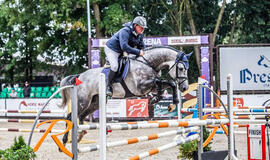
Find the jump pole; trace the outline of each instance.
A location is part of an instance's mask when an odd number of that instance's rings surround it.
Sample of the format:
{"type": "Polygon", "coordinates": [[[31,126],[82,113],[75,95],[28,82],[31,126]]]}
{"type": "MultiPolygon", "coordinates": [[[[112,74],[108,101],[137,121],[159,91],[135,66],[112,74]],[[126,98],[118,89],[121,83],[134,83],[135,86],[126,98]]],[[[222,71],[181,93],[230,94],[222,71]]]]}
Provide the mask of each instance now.
{"type": "Polygon", "coordinates": [[[78,105],[77,100],[77,86],[73,86],[72,91],[71,97],[72,99],[72,112],[71,117],[73,125],[72,130],[72,148],[73,158],[71,159],[76,160],[78,159],[78,151],[77,153],[78,145],[78,141],[77,137],[78,133],[78,127],[77,120],[78,112],[77,103],[78,105]]]}
{"type": "MultiPolygon", "coordinates": [[[[203,104],[202,100],[203,101],[202,91],[203,87],[202,89],[202,84],[199,84],[198,82],[197,99],[198,97],[197,103],[198,101],[198,116],[199,120],[202,120],[202,112],[203,104]]],[[[198,143],[198,160],[201,160],[202,159],[201,155],[203,152],[203,126],[200,126],[200,131],[199,135],[200,137],[198,143]]]]}
{"type": "Polygon", "coordinates": [[[99,113],[99,123],[100,127],[99,131],[100,139],[100,160],[106,160],[106,145],[107,147],[106,140],[106,86],[105,75],[102,73],[101,72],[99,79],[99,113]]]}
{"type": "Polygon", "coordinates": [[[230,74],[228,74],[227,79],[227,101],[229,112],[228,110],[229,116],[229,134],[228,148],[229,160],[233,160],[237,159],[235,155],[234,154],[234,128],[233,111],[232,112],[233,104],[233,86],[232,75],[230,74]]]}

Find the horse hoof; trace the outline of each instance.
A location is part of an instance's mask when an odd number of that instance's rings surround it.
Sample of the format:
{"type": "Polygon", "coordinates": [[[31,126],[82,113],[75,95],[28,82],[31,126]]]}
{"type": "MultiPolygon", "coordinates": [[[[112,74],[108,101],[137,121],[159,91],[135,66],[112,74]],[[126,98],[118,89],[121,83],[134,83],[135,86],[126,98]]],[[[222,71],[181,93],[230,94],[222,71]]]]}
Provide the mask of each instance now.
{"type": "Polygon", "coordinates": [[[168,107],[168,111],[171,112],[172,112],[176,109],[176,105],[174,104],[170,104],[168,107]]]}
{"type": "Polygon", "coordinates": [[[86,130],[82,130],[82,134],[84,135],[88,133],[87,132],[86,130]]]}

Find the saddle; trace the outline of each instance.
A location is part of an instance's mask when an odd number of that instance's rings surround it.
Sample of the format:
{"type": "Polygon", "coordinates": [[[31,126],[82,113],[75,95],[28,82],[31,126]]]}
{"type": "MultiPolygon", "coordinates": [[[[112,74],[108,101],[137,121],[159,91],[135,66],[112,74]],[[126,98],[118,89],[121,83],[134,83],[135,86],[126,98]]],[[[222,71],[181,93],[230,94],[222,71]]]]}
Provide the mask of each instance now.
{"type": "MultiPolygon", "coordinates": [[[[129,70],[130,62],[129,57],[125,56],[120,56],[122,57],[119,57],[118,61],[119,65],[118,70],[114,79],[114,82],[120,82],[125,79],[129,70]]],[[[108,71],[109,73],[110,66],[109,61],[106,60],[106,62],[104,66],[104,70],[103,68],[102,73],[104,73],[107,77],[108,71]]]]}
{"type": "MultiPolygon", "coordinates": [[[[120,83],[124,89],[125,91],[125,97],[131,97],[135,95],[128,89],[128,88],[124,80],[126,77],[129,71],[130,64],[130,60],[128,56],[122,56],[118,58],[119,65],[118,70],[114,79],[113,83],[120,83]]],[[[109,62],[107,60],[104,66],[104,69],[102,71],[106,76],[106,81],[107,83],[107,79],[110,68],[109,62]]]]}

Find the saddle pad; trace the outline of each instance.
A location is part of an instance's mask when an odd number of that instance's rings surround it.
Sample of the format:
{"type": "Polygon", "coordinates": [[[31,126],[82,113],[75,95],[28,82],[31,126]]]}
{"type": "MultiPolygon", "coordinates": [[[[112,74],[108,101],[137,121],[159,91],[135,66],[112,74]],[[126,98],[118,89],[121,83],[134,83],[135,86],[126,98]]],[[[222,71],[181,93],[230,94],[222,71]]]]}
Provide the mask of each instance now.
{"type": "MultiPolygon", "coordinates": [[[[113,81],[117,82],[121,82],[120,81],[125,79],[128,73],[130,64],[130,61],[127,61],[125,64],[124,69],[122,73],[116,75],[122,75],[114,78],[116,79],[113,81]]],[[[106,78],[106,83],[107,81],[108,75],[110,68],[103,68],[102,73],[104,73],[106,78]]],[[[121,71],[121,69],[117,70],[120,71],[121,71]]]]}

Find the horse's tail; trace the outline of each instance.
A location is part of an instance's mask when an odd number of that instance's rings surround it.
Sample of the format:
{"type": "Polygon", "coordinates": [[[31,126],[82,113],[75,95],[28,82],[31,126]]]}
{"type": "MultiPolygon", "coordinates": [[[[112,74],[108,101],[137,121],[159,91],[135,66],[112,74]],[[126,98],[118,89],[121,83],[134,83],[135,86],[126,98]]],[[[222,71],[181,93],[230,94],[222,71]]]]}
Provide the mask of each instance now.
{"type": "MultiPolygon", "coordinates": [[[[62,100],[61,104],[56,104],[59,106],[57,107],[64,108],[65,108],[67,104],[71,97],[70,96],[70,88],[66,88],[66,89],[61,90],[61,94],[62,100]]],[[[74,84],[74,81],[77,76],[78,78],[78,75],[72,75],[65,77],[62,81],[61,79],[60,86],[61,87],[63,87],[69,85],[74,84]]]]}

